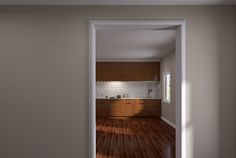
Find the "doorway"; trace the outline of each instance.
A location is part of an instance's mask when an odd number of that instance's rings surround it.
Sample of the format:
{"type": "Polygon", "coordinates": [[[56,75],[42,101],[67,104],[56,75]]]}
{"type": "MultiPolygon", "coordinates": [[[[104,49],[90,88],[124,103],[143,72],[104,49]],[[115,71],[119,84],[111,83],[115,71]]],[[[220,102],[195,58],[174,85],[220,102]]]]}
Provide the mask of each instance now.
{"type": "Polygon", "coordinates": [[[176,29],[176,44],[175,42],[176,50],[176,88],[175,92],[176,108],[176,157],[179,158],[185,157],[185,122],[186,124],[185,117],[185,73],[185,21],[103,21],[97,20],[99,21],[90,21],[89,38],[90,42],[89,51],[89,71],[90,69],[89,76],[89,132],[90,130],[89,137],[89,150],[90,158],[96,158],[96,31],[101,30],[122,30],[126,29],[135,30],[139,29],[140,30],[161,30],[166,29],[164,30],[172,29],[170,30],[176,29]]]}

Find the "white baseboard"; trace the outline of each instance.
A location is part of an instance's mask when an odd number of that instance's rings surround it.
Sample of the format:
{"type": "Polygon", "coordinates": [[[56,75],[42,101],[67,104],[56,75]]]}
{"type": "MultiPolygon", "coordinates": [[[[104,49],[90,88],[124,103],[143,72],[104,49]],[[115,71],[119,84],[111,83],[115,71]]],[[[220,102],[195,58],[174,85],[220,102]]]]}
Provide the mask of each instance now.
{"type": "Polygon", "coordinates": [[[168,124],[174,128],[176,128],[176,125],[167,119],[161,116],[161,119],[168,124]]]}

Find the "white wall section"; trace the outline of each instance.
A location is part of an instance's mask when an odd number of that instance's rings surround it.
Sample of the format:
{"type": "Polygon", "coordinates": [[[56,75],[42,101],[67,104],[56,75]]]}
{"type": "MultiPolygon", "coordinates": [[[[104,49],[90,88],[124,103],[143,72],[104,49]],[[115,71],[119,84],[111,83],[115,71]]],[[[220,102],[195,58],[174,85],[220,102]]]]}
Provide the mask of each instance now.
{"type": "Polygon", "coordinates": [[[176,124],[176,104],[175,100],[176,96],[175,94],[176,74],[176,56],[175,49],[171,51],[163,57],[161,59],[160,64],[161,82],[160,86],[161,85],[162,103],[161,110],[162,108],[161,116],[173,123],[174,124],[176,124]],[[164,94],[163,85],[164,74],[167,73],[168,71],[171,75],[171,93],[170,91],[171,97],[171,102],[169,103],[164,102],[163,98],[164,94]]]}

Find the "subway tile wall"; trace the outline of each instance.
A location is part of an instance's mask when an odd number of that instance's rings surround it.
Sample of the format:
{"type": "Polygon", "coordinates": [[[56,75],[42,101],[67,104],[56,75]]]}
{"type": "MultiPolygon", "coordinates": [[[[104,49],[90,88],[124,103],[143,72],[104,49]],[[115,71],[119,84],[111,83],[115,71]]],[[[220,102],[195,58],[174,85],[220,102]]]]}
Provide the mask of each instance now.
{"type": "Polygon", "coordinates": [[[155,98],[159,99],[161,97],[160,92],[160,83],[157,81],[97,81],[96,84],[96,97],[99,98],[106,98],[106,96],[110,98],[111,97],[115,97],[118,95],[124,96],[122,95],[124,94],[128,94],[128,98],[151,98],[155,98]],[[150,94],[150,91],[152,91],[152,94],[150,94]]]}

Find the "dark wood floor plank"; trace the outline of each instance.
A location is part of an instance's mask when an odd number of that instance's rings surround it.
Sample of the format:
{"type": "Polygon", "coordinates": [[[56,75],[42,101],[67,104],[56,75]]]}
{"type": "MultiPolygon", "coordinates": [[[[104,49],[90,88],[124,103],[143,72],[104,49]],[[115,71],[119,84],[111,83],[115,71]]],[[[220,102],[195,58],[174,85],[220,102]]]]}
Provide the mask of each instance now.
{"type": "Polygon", "coordinates": [[[175,129],[170,126],[161,120],[153,118],[134,118],[126,120],[119,119],[115,119],[97,118],[96,123],[96,128],[97,132],[96,134],[97,138],[96,142],[97,158],[175,158],[175,129]]]}

